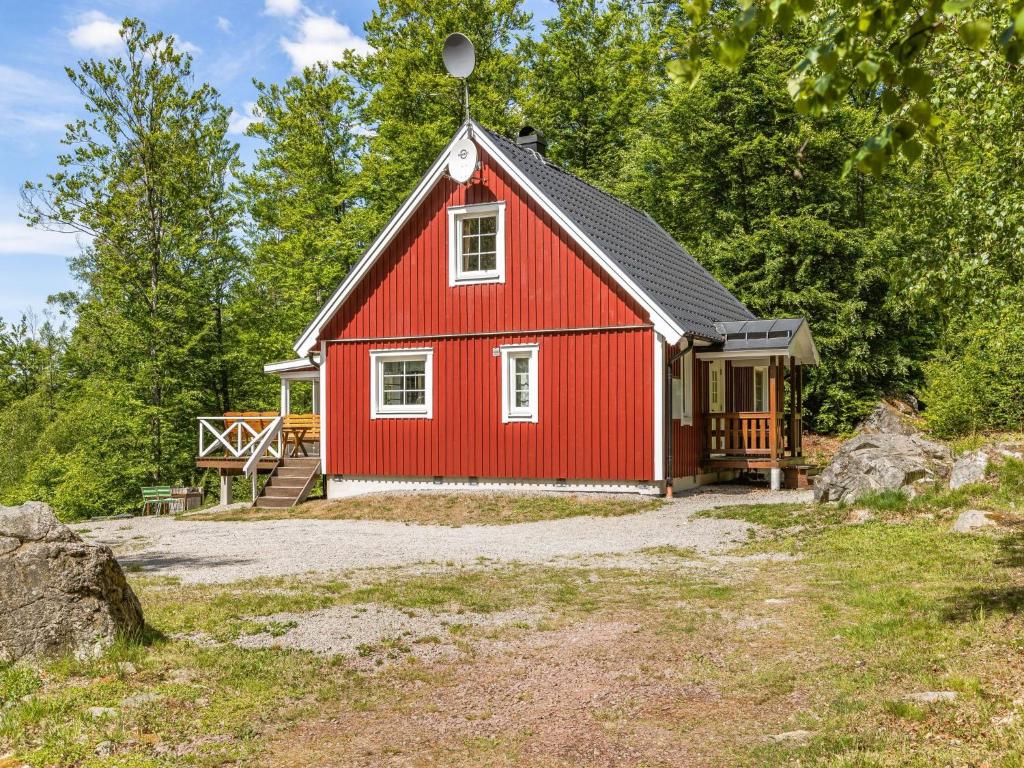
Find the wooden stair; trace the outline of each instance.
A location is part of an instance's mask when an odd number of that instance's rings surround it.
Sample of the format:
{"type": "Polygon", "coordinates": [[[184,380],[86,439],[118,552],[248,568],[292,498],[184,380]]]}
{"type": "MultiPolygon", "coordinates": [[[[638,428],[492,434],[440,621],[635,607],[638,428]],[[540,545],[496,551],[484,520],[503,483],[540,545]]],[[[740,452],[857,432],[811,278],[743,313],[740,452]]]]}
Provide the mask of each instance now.
{"type": "Polygon", "coordinates": [[[315,483],[320,473],[320,457],[289,457],[282,460],[268,479],[261,493],[254,503],[254,507],[267,508],[290,508],[304,501],[315,483]]]}

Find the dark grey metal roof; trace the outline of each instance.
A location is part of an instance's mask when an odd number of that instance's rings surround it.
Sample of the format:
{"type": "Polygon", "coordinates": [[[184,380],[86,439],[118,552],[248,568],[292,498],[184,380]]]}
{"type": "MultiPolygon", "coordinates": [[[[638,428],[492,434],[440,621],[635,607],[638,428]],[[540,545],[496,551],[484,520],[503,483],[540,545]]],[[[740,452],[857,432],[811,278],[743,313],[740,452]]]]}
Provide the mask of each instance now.
{"type": "Polygon", "coordinates": [[[726,352],[744,350],[786,350],[805,321],[801,318],[785,319],[753,320],[735,322],[720,322],[715,325],[717,333],[724,338],[724,342],[716,348],[726,352]]]}
{"type": "Polygon", "coordinates": [[[474,122],[474,128],[485,132],[517,168],[610,259],[665,313],[685,331],[707,339],[719,341],[724,337],[715,327],[718,322],[751,320],[755,316],[650,217],[549,162],[535,152],[524,148],[474,122]]]}

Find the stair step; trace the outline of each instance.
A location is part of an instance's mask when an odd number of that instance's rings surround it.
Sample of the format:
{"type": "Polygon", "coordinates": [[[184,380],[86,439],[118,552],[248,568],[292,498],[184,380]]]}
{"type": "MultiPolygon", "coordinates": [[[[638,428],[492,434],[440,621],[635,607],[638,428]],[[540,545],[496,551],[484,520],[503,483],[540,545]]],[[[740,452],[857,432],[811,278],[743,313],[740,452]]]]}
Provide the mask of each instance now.
{"type": "Polygon", "coordinates": [[[269,486],[264,489],[264,495],[268,497],[296,499],[301,491],[301,487],[291,487],[269,486]]]}
{"type": "Polygon", "coordinates": [[[290,468],[280,467],[274,475],[274,477],[291,478],[300,478],[307,479],[315,473],[307,468],[302,468],[288,467],[290,468]]]}
{"type": "Polygon", "coordinates": [[[256,502],[256,507],[273,508],[288,508],[294,505],[294,498],[286,498],[266,496],[260,496],[256,502]]]}
{"type": "Polygon", "coordinates": [[[300,489],[304,487],[308,481],[308,476],[285,477],[274,475],[267,482],[266,487],[275,487],[300,489]]]}
{"type": "Polygon", "coordinates": [[[310,467],[319,466],[320,462],[320,458],[315,456],[311,457],[287,457],[281,460],[280,466],[285,467],[310,467]]]}

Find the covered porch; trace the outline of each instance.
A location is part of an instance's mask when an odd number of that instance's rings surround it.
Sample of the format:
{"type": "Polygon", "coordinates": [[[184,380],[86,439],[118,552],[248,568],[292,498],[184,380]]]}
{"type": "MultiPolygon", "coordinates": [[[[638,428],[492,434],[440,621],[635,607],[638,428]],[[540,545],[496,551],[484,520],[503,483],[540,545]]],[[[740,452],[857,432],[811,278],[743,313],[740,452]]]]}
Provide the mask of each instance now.
{"type": "Polygon", "coordinates": [[[802,319],[777,319],[724,323],[718,326],[725,341],[696,350],[696,358],[705,386],[702,407],[701,462],[705,471],[744,470],[767,471],[773,488],[780,488],[785,474],[788,485],[798,485],[798,468],[803,464],[802,417],[805,365],[818,365],[819,357],[806,322],[802,319]]]}
{"type": "Polygon", "coordinates": [[[198,417],[198,449],[195,466],[205,469],[217,469],[220,479],[220,501],[221,505],[233,503],[232,480],[241,474],[251,479],[254,504],[259,495],[258,475],[273,475],[287,459],[320,459],[320,409],[321,395],[319,361],[313,357],[264,365],[264,372],[280,378],[279,410],[273,411],[241,411],[198,417]],[[308,390],[304,392],[295,388],[295,384],[308,384],[308,390]]]}

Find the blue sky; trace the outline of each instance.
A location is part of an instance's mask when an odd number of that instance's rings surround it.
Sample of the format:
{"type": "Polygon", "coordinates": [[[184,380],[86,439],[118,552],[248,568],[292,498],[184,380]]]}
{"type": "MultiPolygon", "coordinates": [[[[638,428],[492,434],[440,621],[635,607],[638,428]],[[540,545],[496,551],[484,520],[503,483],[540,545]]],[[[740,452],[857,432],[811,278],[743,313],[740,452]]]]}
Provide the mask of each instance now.
{"type": "MultiPolygon", "coordinates": [[[[79,250],[75,236],[28,229],[18,217],[19,192],[24,180],[38,181],[54,170],[64,123],[80,114],[80,104],[63,71],[82,58],[110,56],[118,51],[118,22],[126,15],[140,16],[150,27],[173,34],[193,55],[196,78],[212,83],[235,112],[232,123],[233,137],[239,141],[254,94],[252,78],[274,83],[316,60],[336,58],[342,48],[362,49],[362,25],[377,5],[376,0],[158,0],[86,0],[67,2],[48,0],[0,0],[0,318],[15,322],[26,309],[43,310],[48,295],[75,287],[65,261],[79,250]]],[[[553,0],[525,0],[524,7],[534,14],[534,23],[553,14],[553,0]]],[[[252,147],[243,141],[243,158],[248,159],[252,147]]]]}

